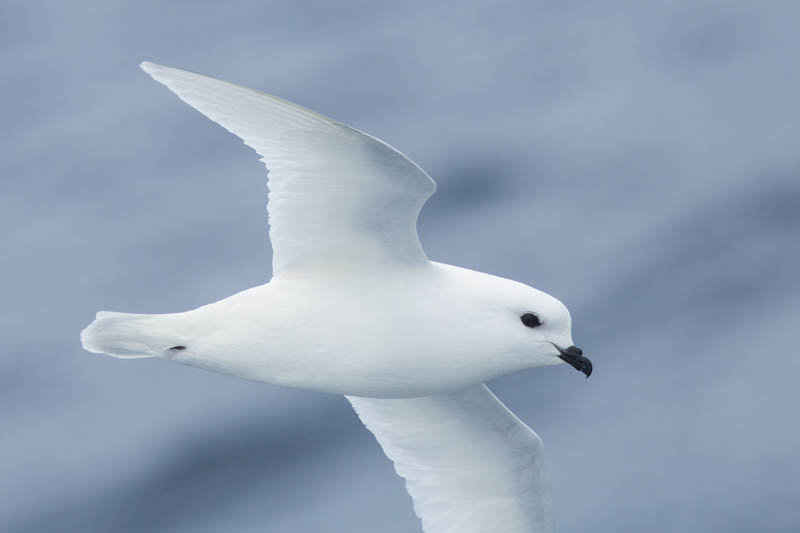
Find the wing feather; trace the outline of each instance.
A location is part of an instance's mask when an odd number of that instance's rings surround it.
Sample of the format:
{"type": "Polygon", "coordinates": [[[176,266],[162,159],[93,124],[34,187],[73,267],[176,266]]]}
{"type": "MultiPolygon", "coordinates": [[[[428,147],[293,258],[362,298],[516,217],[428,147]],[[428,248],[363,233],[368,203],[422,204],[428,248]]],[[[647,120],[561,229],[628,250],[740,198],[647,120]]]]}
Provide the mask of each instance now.
{"type": "Polygon", "coordinates": [[[317,113],[272,95],[199,74],[145,62],[140,66],[153,78],[166,86],[188,104],[239,137],[259,154],[268,168],[270,238],[273,246],[273,275],[289,270],[324,264],[329,269],[339,264],[373,267],[375,262],[418,262],[427,260],[418,239],[416,228],[418,214],[425,202],[435,190],[435,183],[421,168],[401,153],[378,139],[317,113]]]}
{"type": "Polygon", "coordinates": [[[552,509],[549,483],[544,462],[542,443],[538,436],[509,410],[483,384],[452,394],[409,399],[376,399],[347,397],[366,427],[373,433],[386,454],[394,463],[397,473],[406,480],[406,487],[413,500],[415,511],[426,533],[482,533],[494,531],[508,533],[548,533],[553,530],[552,509]]]}

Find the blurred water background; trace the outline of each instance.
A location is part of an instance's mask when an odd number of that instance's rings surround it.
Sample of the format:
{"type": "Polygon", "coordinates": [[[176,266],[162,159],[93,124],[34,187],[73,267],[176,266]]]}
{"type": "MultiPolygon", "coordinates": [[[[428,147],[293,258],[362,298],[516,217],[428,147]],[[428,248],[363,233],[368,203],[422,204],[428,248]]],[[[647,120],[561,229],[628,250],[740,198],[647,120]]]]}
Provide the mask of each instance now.
{"type": "Polygon", "coordinates": [[[0,5],[2,307],[0,327],[0,532],[412,532],[420,529],[401,481],[343,398],[250,383],[158,360],[122,361],[83,352],[77,335],[99,309],[165,313],[195,307],[269,280],[271,259],[266,230],[264,171],[254,152],[181,102],[136,67],[142,59],[199,71],[277,94],[381,137],[423,165],[440,185],[420,220],[420,237],[430,258],[524,281],[558,297],[572,309],[575,340],[595,362],[595,374],[587,381],[565,365],[528,371],[491,382],[492,389],[545,440],[560,532],[800,532],[799,422],[800,224],[800,3],[787,1],[553,2],[52,2],[11,0],[0,5]]]}

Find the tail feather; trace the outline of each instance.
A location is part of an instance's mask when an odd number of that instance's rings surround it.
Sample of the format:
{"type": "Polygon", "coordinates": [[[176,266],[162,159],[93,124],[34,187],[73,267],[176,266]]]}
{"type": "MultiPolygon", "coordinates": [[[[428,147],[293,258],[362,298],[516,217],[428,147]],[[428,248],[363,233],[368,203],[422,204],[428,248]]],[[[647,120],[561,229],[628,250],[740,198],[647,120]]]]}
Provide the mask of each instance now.
{"type": "Polygon", "coordinates": [[[177,337],[171,318],[175,315],[161,314],[135,314],[100,311],[93,322],[81,332],[81,341],[85,350],[95,353],[102,353],[121,358],[138,358],[162,356],[175,348],[183,349],[185,342],[177,337]]]}

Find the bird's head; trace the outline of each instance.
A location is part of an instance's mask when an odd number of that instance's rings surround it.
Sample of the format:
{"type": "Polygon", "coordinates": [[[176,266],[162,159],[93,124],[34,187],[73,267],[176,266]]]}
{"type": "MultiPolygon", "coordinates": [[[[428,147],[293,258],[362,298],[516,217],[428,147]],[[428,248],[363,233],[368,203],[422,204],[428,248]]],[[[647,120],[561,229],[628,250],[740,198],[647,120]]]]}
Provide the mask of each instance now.
{"type": "Polygon", "coordinates": [[[473,326],[465,328],[465,335],[487,352],[485,357],[493,358],[501,373],[526,368],[559,364],[565,362],[588,377],[592,371],[592,363],[574,343],[572,338],[570,313],[563,303],[546,293],[521,283],[480,273],[479,278],[470,280],[468,289],[470,305],[464,306],[473,317],[468,321],[473,326]]]}
{"type": "Polygon", "coordinates": [[[554,364],[557,359],[567,363],[577,370],[589,377],[592,372],[592,362],[584,356],[582,350],[573,344],[571,330],[571,315],[563,303],[548,294],[528,286],[522,286],[520,298],[511,305],[524,329],[518,328],[517,349],[523,353],[527,351],[540,363],[534,366],[554,364]]]}

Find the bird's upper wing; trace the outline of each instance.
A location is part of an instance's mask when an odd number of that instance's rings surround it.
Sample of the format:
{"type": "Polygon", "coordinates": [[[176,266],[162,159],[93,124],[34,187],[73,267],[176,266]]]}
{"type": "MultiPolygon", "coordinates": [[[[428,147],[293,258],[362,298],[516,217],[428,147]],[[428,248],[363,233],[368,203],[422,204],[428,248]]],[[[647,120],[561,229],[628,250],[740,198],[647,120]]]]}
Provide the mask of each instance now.
{"type": "Polygon", "coordinates": [[[417,237],[416,223],[419,212],[436,187],[432,179],[418,166],[398,151],[377,139],[319,114],[271,95],[203,75],[145,62],[140,66],[152,77],[165,85],[187,103],[240,138],[261,156],[268,169],[270,239],[273,247],[273,275],[296,268],[312,268],[323,261],[326,265],[385,262],[415,262],[427,260],[417,237]]]}
{"type": "Polygon", "coordinates": [[[456,393],[409,399],[375,399],[352,397],[348,399],[364,424],[375,436],[386,454],[394,463],[397,473],[405,479],[407,489],[413,500],[415,512],[421,520],[425,533],[484,533],[490,531],[509,533],[543,533],[552,531],[552,509],[549,484],[544,464],[542,443],[538,436],[501,403],[485,385],[481,384],[456,393]]]}

